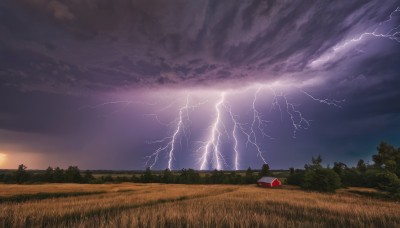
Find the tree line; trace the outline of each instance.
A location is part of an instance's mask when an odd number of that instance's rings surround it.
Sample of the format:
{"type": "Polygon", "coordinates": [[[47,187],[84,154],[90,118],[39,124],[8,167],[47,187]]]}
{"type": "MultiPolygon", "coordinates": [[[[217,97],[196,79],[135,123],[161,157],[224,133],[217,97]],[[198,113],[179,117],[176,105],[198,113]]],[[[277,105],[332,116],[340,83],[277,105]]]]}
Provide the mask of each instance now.
{"type": "MultiPolygon", "coordinates": [[[[400,196],[400,148],[397,148],[385,142],[381,142],[377,148],[378,153],[372,156],[373,164],[367,164],[361,158],[358,162],[356,167],[348,167],[345,163],[339,162],[334,162],[333,167],[322,167],[322,157],[312,158],[311,163],[305,165],[303,169],[297,169],[291,168],[286,180],[286,184],[297,185],[305,189],[330,192],[334,192],[338,188],[354,186],[355,187],[370,187],[380,189],[400,196]]],[[[147,183],[202,184],[254,184],[261,176],[271,176],[268,164],[264,164],[260,170],[253,170],[249,167],[243,175],[243,172],[227,172],[216,170],[202,174],[192,169],[183,169],[179,171],[173,171],[166,169],[160,173],[155,173],[149,168],[139,175],[134,174],[131,176],[119,176],[105,175],[95,178],[90,170],[82,172],[77,166],[71,166],[64,170],[58,167],[55,168],[49,167],[42,173],[33,173],[26,170],[27,167],[21,164],[16,171],[9,173],[4,173],[0,174],[0,182],[7,183],[76,183],[115,183],[126,182],[147,183]]]]}
{"type": "Polygon", "coordinates": [[[65,170],[58,167],[57,166],[54,170],[51,166],[47,168],[44,173],[35,173],[27,171],[27,167],[22,164],[18,166],[16,171],[10,173],[6,173],[0,174],[0,182],[9,183],[15,183],[19,184],[28,183],[39,183],[43,182],[48,183],[89,183],[95,179],[90,171],[86,171],[82,173],[80,169],[76,166],[70,166],[65,170]]]}
{"type": "Polygon", "coordinates": [[[140,177],[136,177],[134,182],[147,183],[164,183],[187,184],[254,184],[260,177],[272,175],[268,164],[264,164],[261,168],[261,170],[254,171],[249,167],[246,171],[244,175],[242,175],[235,171],[227,172],[215,170],[210,173],[206,173],[202,175],[198,172],[192,169],[183,169],[179,171],[179,175],[175,175],[171,170],[165,169],[161,175],[157,175],[153,174],[150,168],[147,168],[145,172],[140,177]]]}
{"type": "Polygon", "coordinates": [[[0,174],[0,182],[12,184],[13,183],[21,184],[34,183],[89,183],[93,184],[131,182],[142,183],[156,183],[179,184],[251,184],[256,182],[260,177],[272,175],[271,174],[268,164],[264,164],[261,168],[261,170],[254,171],[249,167],[246,171],[244,176],[235,171],[227,172],[215,170],[210,173],[206,173],[202,175],[198,172],[192,169],[183,169],[177,172],[166,169],[161,173],[155,174],[149,167],[141,175],[122,176],[103,175],[99,177],[95,178],[92,172],[88,170],[83,172],[76,166],[69,166],[65,171],[57,166],[54,170],[52,167],[48,167],[44,173],[33,173],[28,171],[26,166],[21,164],[15,172],[0,174]]]}
{"type": "Polygon", "coordinates": [[[322,161],[321,157],[313,158],[310,164],[306,164],[303,169],[296,169],[290,168],[290,173],[287,179],[288,184],[301,186],[302,188],[306,189],[331,192],[342,187],[364,187],[375,188],[395,194],[400,197],[400,148],[396,148],[386,142],[381,142],[376,149],[378,153],[372,156],[373,164],[366,164],[361,158],[358,162],[356,167],[348,167],[345,163],[339,162],[334,162],[333,167],[324,167],[321,165],[322,161]]]}

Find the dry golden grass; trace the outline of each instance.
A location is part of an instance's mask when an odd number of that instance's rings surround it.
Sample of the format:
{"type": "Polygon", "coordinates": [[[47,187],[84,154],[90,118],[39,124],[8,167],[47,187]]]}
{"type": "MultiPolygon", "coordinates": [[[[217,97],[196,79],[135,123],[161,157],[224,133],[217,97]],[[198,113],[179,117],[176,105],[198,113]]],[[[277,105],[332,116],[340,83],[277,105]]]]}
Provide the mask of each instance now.
{"type": "MultiPolygon", "coordinates": [[[[24,227],[28,226],[69,227],[278,227],[400,227],[400,203],[379,200],[353,194],[348,190],[342,190],[335,194],[326,194],[311,192],[305,192],[296,188],[268,189],[259,188],[254,185],[243,186],[221,185],[174,185],[152,184],[127,184],[94,185],[60,184],[32,185],[27,186],[11,185],[0,185],[0,194],[9,196],[14,194],[46,192],[105,192],[100,194],[52,199],[33,200],[22,203],[0,203],[0,227],[24,227]]],[[[368,189],[356,189],[360,191],[371,191],[368,189]]]]}
{"type": "Polygon", "coordinates": [[[30,185],[26,185],[0,184],[0,196],[9,196],[17,194],[30,194],[41,193],[45,192],[48,193],[71,192],[86,192],[101,191],[105,191],[109,192],[118,191],[126,189],[138,189],[144,185],[137,184],[139,185],[131,184],[127,185],[123,184],[100,184],[96,185],[90,184],[52,184],[30,185]]]}

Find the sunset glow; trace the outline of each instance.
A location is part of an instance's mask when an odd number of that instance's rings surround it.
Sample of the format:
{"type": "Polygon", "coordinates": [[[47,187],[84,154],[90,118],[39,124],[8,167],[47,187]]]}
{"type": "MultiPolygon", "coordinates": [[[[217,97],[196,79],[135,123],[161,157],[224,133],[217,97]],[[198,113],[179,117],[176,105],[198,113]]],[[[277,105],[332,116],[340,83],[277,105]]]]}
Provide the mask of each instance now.
{"type": "Polygon", "coordinates": [[[1,169],[4,164],[5,164],[7,155],[3,153],[0,153],[0,167],[1,169]]]}

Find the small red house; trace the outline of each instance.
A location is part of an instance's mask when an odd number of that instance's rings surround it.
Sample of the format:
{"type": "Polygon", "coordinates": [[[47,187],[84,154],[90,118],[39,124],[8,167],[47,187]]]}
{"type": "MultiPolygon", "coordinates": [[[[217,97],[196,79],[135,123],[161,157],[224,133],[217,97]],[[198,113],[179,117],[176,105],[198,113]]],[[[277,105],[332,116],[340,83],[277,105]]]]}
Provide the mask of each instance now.
{"type": "Polygon", "coordinates": [[[281,182],[278,178],[272,177],[263,177],[257,181],[257,185],[261,187],[269,187],[269,188],[281,186],[281,182]]]}

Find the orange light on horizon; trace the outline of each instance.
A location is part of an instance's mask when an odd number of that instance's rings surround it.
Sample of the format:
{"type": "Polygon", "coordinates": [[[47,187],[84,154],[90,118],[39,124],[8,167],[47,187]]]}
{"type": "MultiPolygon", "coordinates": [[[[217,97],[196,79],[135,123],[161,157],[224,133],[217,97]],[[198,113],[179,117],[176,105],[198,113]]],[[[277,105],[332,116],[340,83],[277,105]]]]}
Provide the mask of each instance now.
{"type": "Polygon", "coordinates": [[[0,154],[0,169],[5,162],[7,157],[7,154],[1,153],[0,154]]]}

